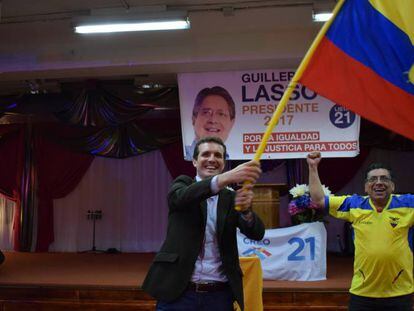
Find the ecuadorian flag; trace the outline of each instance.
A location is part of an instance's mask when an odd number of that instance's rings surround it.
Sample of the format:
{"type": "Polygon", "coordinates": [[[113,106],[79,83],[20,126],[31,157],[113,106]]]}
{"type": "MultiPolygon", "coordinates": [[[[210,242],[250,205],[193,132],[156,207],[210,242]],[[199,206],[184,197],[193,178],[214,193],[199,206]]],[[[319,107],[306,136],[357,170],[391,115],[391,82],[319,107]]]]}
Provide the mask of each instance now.
{"type": "Polygon", "coordinates": [[[317,48],[299,81],[323,96],[351,110],[367,119],[414,140],[414,0],[346,0],[326,34],[317,48]]]}

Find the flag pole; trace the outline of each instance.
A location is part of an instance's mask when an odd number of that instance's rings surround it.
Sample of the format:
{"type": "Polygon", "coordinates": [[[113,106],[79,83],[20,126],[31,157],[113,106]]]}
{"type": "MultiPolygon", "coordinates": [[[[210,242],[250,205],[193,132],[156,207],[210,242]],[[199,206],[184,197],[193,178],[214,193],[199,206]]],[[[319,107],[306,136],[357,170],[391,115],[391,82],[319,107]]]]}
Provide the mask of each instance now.
{"type": "MultiPolygon", "coordinates": [[[[314,40],[301,62],[293,77],[289,83],[270,121],[262,138],[262,140],[254,156],[253,160],[258,161],[260,160],[262,155],[265,150],[268,140],[275,126],[276,126],[285,107],[288,102],[291,95],[303,73],[307,67],[309,63],[311,58],[337,15],[346,0],[339,0],[335,7],[333,11],[333,15],[323,26],[320,30],[317,36],[314,40]]],[[[244,186],[250,183],[245,181],[242,185],[244,186]]],[[[239,211],[240,209],[239,205],[234,208],[239,211]]]]}

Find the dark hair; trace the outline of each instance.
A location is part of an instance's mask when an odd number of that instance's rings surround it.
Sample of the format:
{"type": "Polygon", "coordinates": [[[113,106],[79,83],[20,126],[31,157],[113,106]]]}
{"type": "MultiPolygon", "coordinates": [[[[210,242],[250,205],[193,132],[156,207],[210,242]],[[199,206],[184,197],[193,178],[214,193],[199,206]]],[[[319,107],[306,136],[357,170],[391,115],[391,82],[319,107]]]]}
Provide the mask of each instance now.
{"type": "Polygon", "coordinates": [[[365,176],[366,180],[368,177],[368,173],[373,170],[378,169],[383,169],[387,170],[392,180],[393,178],[392,171],[389,166],[386,165],[382,163],[376,162],[369,165],[365,172],[365,176]]]}
{"type": "Polygon", "coordinates": [[[193,159],[196,160],[197,160],[199,153],[199,145],[203,144],[204,143],[215,143],[222,146],[223,148],[223,157],[225,160],[226,151],[226,147],[222,140],[221,139],[217,137],[208,136],[203,138],[202,138],[196,143],[193,154],[193,159]]]}
{"type": "Polygon", "coordinates": [[[195,101],[192,114],[194,118],[195,117],[197,116],[203,101],[207,97],[212,95],[221,96],[227,103],[229,111],[230,119],[234,119],[235,117],[235,104],[231,96],[227,90],[222,87],[218,86],[215,86],[211,88],[205,88],[200,91],[197,95],[195,101]]]}

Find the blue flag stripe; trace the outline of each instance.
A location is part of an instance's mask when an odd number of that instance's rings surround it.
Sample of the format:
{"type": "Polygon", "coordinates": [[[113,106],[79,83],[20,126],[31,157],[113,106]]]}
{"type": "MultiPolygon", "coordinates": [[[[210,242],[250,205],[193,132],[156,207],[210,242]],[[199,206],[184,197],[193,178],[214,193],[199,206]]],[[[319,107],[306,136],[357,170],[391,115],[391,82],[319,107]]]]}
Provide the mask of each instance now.
{"type": "Polygon", "coordinates": [[[347,0],[327,33],[327,37],[339,48],[353,58],[370,68],[386,80],[407,92],[414,95],[414,85],[408,81],[408,72],[414,64],[414,48],[407,34],[405,33],[374,8],[367,0],[347,0]]]}

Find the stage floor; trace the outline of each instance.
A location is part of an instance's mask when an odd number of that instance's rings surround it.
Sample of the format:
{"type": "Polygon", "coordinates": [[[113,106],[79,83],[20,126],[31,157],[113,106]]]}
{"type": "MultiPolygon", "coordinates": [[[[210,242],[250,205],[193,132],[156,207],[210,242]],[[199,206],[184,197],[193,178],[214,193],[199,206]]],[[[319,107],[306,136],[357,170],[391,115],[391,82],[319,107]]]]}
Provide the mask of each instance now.
{"type": "MultiPolygon", "coordinates": [[[[0,267],[0,286],[48,286],[61,287],[73,286],[122,288],[127,289],[140,288],[148,268],[154,256],[152,253],[93,254],[89,253],[27,253],[5,252],[6,260],[0,267]]],[[[353,258],[329,255],[327,259],[327,280],[309,282],[264,280],[264,291],[281,290],[332,290],[347,291],[351,283],[353,258]]]]}

